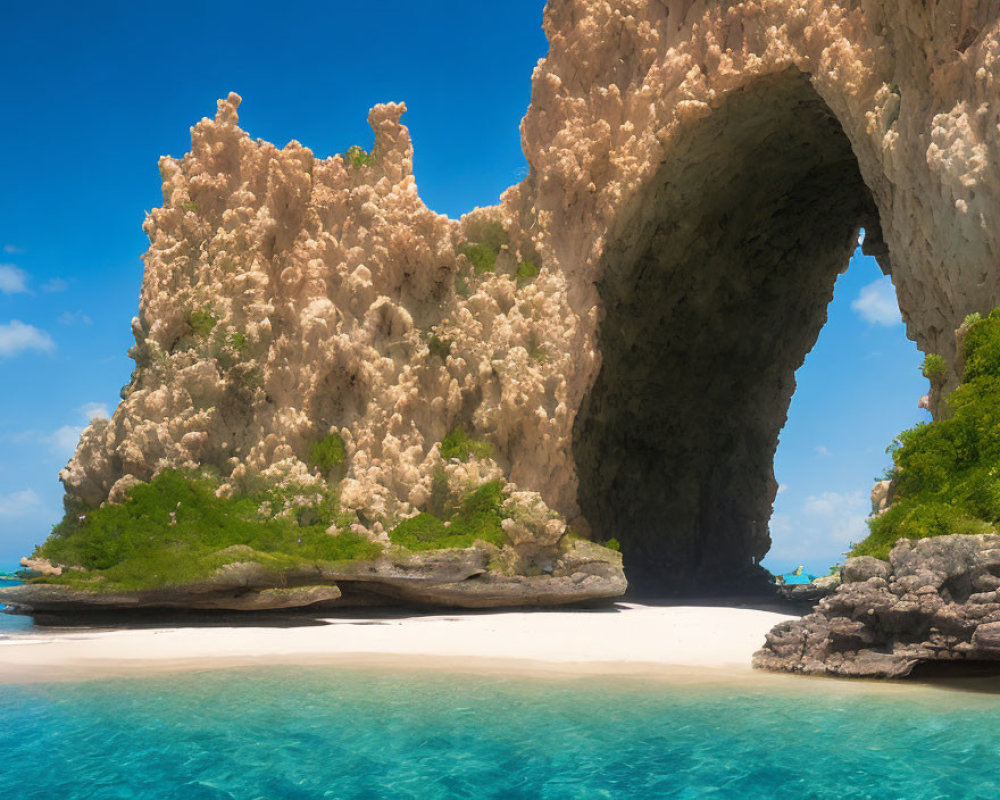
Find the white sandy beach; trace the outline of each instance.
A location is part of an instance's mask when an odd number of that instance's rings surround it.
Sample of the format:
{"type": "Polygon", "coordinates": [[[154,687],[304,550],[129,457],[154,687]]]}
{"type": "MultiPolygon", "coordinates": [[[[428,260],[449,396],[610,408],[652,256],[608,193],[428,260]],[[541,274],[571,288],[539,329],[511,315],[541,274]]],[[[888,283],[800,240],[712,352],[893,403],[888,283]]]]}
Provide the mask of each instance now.
{"type": "Polygon", "coordinates": [[[161,670],[202,669],[269,664],[347,663],[391,666],[406,665],[454,669],[499,668],[507,671],[603,674],[710,671],[750,673],[750,656],[762,645],[766,631],[790,615],[753,609],[698,606],[651,606],[622,602],[609,609],[448,614],[404,617],[377,613],[328,615],[320,625],[150,628],[106,631],[37,632],[0,641],[0,683],[132,675],[161,670]]]}

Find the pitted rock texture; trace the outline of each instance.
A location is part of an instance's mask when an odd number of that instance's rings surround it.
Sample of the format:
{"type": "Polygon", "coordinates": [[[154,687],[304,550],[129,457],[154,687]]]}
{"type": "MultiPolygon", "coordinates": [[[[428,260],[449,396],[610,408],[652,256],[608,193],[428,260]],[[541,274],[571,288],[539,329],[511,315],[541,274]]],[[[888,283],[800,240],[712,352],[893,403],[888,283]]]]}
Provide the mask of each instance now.
{"type": "Polygon", "coordinates": [[[120,500],[129,486],[168,466],[211,465],[235,488],[258,480],[300,484],[341,483],[342,505],[373,538],[427,506],[440,466],[456,488],[502,475],[530,508],[542,504],[585,535],[621,540],[630,580],[657,591],[758,584],[775,484],[771,461],[799,365],[822,327],[836,275],[845,268],[861,225],[867,249],[893,277],[909,336],[924,350],[954,360],[953,332],[966,314],[1000,306],[1000,106],[1000,8],[995,1],[747,0],[722,4],[703,0],[559,0],[544,10],[550,53],[534,70],[532,102],[520,129],[530,174],[491,207],[453,222],[428,210],[417,195],[402,105],[377,106],[370,115],[376,141],[371,165],[319,158],[295,141],[280,150],[239,130],[235,94],[192,130],[192,153],[161,161],[165,202],[145,222],[151,241],[135,332],[135,372],[111,421],[92,424],[62,476],[70,504],[120,500]],[[495,458],[443,465],[437,442],[457,425],[494,444],[495,458]],[[305,463],[310,443],[339,432],[349,452],[344,474],[319,474],[305,463]],[[461,245],[482,240],[497,222],[506,230],[494,273],[473,274],[461,245]],[[525,261],[541,267],[536,279],[518,280],[514,272],[525,261]]]}
{"type": "Polygon", "coordinates": [[[798,620],[781,623],[767,635],[765,646],[754,655],[753,664],[758,668],[811,674],[851,677],[897,678],[906,676],[921,662],[965,662],[1000,661],[1000,535],[951,535],[916,541],[902,540],[891,551],[889,563],[865,556],[846,560],[839,589],[816,605],[812,613],[798,620]]]}

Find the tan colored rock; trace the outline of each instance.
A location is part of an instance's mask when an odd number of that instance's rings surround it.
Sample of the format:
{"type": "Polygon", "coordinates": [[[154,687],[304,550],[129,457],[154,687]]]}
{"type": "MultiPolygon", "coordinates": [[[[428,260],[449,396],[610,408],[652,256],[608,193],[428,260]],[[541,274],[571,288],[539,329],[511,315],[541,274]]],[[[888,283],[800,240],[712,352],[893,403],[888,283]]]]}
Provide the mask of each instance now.
{"type": "Polygon", "coordinates": [[[111,420],[93,422],[61,477],[71,498],[93,505],[122,496],[122,480],[147,480],[166,466],[213,465],[235,486],[258,477],[285,484],[325,483],[305,462],[309,443],[337,431],[349,450],[342,502],[374,536],[428,504],[442,436],[458,424],[494,444],[495,456],[475,468],[500,475],[580,529],[621,540],[631,579],[663,588],[698,588],[708,579],[742,587],[764,578],[757,565],[769,546],[767,523],[776,487],[771,461],[799,367],[825,320],[827,304],[863,225],[866,247],[893,278],[910,338],[954,364],[954,330],[967,313],[1000,306],[999,8],[992,2],[897,3],[886,0],[745,0],[723,4],[701,0],[567,0],[548,4],[543,21],[551,51],[534,69],[532,102],[520,130],[530,173],[491,209],[478,209],[457,222],[429,211],[417,194],[402,104],[378,105],[368,117],[376,136],[372,165],[355,166],[342,156],[321,159],[294,140],[282,149],[250,137],[237,126],[240,97],[231,95],[193,129],[190,154],[160,160],[164,200],[143,225],[150,239],[139,313],[133,322],[135,371],[111,420]],[[493,222],[507,230],[494,273],[473,275],[461,245],[484,237],[493,222]],[[542,268],[536,279],[519,281],[510,273],[527,260],[542,268]]]}
{"type": "Polygon", "coordinates": [[[887,479],[878,481],[873,486],[870,496],[871,502],[871,516],[879,516],[887,511],[891,504],[892,500],[893,490],[892,481],[887,479]]]}
{"type": "Polygon", "coordinates": [[[46,559],[42,558],[34,558],[22,557],[20,560],[20,566],[25,569],[29,570],[43,576],[60,576],[63,572],[63,567],[53,564],[46,559]]]}

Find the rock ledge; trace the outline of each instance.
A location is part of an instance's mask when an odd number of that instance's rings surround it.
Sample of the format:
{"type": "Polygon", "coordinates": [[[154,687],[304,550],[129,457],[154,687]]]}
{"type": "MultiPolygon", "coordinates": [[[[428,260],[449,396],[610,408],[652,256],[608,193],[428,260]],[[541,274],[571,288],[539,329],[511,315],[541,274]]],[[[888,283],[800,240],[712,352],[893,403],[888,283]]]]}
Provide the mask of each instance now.
{"type": "Polygon", "coordinates": [[[809,615],[779,624],[766,637],[765,646],[753,656],[755,668],[815,675],[885,678],[903,678],[922,662],[1000,661],[1000,535],[972,535],[951,535],[915,541],[901,539],[892,550],[888,562],[868,557],[848,559],[842,572],[843,582],[834,594],[821,600],[809,615]]]}

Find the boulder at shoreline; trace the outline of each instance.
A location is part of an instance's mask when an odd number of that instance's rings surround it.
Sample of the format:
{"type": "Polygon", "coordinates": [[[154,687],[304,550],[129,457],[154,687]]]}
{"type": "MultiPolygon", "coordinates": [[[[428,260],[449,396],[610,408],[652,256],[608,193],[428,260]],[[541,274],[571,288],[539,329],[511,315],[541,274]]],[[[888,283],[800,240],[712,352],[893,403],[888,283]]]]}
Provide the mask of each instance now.
{"type": "Polygon", "coordinates": [[[780,623],[767,634],[765,645],[754,655],[753,664],[758,669],[846,677],[897,678],[905,677],[922,662],[1000,661],[1000,535],[979,535],[949,535],[914,541],[902,539],[893,547],[888,562],[870,557],[849,558],[844,565],[841,585],[803,618],[780,623]]]}

